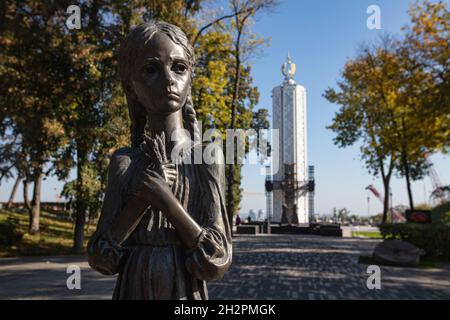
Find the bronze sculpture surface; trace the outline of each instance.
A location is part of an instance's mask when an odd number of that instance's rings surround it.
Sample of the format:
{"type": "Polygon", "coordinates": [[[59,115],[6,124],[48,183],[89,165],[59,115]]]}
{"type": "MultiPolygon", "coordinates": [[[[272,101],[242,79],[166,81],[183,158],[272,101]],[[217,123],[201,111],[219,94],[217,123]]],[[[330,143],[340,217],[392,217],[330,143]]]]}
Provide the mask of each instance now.
{"type": "Polygon", "coordinates": [[[220,279],[229,268],[232,257],[231,232],[226,213],[224,201],[224,161],[213,164],[194,164],[192,157],[196,150],[203,151],[201,143],[192,144],[190,137],[197,141],[200,134],[190,93],[192,70],[194,66],[194,52],[184,32],[174,25],[158,21],[143,24],[133,29],[122,44],[119,59],[119,71],[127,99],[132,126],[131,131],[132,147],[119,149],[112,156],[109,167],[108,184],[101,215],[95,232],[88,245],[88,258],[90,266],[105,275],[119,274],[113,296],[114,299],[209,299],[205,282],[220,279]],[[172,154],[180,146],[185,146],[179,156],[182,161],[173,161],[172,154]]]}

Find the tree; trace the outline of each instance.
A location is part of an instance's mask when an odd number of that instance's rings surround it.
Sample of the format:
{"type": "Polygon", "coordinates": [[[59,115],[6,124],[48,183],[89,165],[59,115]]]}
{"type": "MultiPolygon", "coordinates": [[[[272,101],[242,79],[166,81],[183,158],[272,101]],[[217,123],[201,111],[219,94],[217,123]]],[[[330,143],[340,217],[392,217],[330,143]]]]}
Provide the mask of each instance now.
{"type": "MultiPolygon", "coordinates": [[[[232,55],[233,53],[234,63],[232,83],[231,116],[229,127],[232,130],[237,128],[237,118],[238,110],[242,107],[241,90],[245,90],[241,81],[241,74],[246,71],[250,72],[249,68],[243,70],[242,66],[249,57],[257,51],[260,46],[264,44],[264,40],[259,39],[248,31],[253,19],[258,13],[272,8],[276,5],[276,1],[270,0],[231,0],[230,5],[234,15],[234,19],[231,25],[234,35],[232,55]]],[[[235,198],[236,192],[234,188],[237,179],[240,183],[240,174],[236,180],[235,173],[235,164],[229,164],[227,170],[227,209],[230,225],[232,224],[233,218],[237,208],[236,203],[238,203],[235,198]]],[[[237,170],[240,172],[240,165],[237,170]]]]}
{"type": "Polygon", "coordinates": [[[448,116],[450,111],[449,88],[449,67],[450,57],[449,53],[450,33],[449,21],[450,11],[442,2],[433,4],[425,0],[422,4],[416,3],[409,11],[412,18],[412,26],[403,28],[407,30],[406,39],[396,42],[395,47],[395,67],[398,76],[397,85],[397,106],[395,114],[397,129],[396,141],[399,160],[396,166],[396,170],[400,176],[405,177],[410,207],[414,210],[414,203],[411,188],[411,181],[422,179],[427,172],[428,166],[426,159],[426,153],[432,153],[436,151],[447,151],[450,141],[450,120],[448,116]]]}
{"type": "Polygon", "coordinates": [[[12,135],[5,132],[1,132],[0,136],[2,140],[0,146],[0,184],[3,179],[8,179],[14,177],[12,172],[15,168],[16,173],[15,182],[11,191],[9,199],[5,208],[8,209],[11,207],[18,188],[21,182],[24,177],[25,168],[26,164],[26,156],[22,151],[20,142],[17,136],[12,135]]]}
{"type": "Polygon", "coordinates": [[[358,140],[362,141],[362,156],[369,170],[376,174],[381,173],[385,189],[383,219],[385,223],[388,206],[389,182],[393,172],[405,178],[410,207],[414,210],[414,205],[411,182],[422,178],[429,168],[424,153],[445,147],[445,135],[448,130],[444,125],[448,119],[448,115],[437,115],[430,106],[430,90],[436,90],[436,84],[428,69],[411,51],[411,46],[406,41],[396,41],[385,35],[381,42],[372,47],[364,46],[358,58],[346,64],[343,74],[344,81],[338,83],[341,90],[339,93],[332,89],[327,90],[325,96],[328,100],[343,105],[330,128],[338,134],[335,143],[342,147],[354,144],[358,140]]]}
{"type": "MultiPolygon", "coordinates": [[[[152,1],[136,0],[100,1],[83,1],[79,3],[81,14],[81,29],[70,30],[65,27],[66,9],[71,3],[67,1],[42,3],[38,2],[8,1],[0,7],[5,18],[0,26],[3,37],[0,44],[8,49],[0,53],[0,74],[4,75],[0,87],[1,129],[10,131],[16,136],[27,166],[23,169],[25,197],[31,179],[35,182],[33,201],[24,200],[31,207],[39,207],[39,194],[41,177],[54,172],[61,180],[67,180],[70,170],[75,167],[77,175],[75,180],[67,182],[63,192],[74,202],[74,250],[79,251],[83,250],[85,217],[94,218],[99,211],[106,183],[106,170],[110,156],[117,148],[129,144],[129,123],[127,108],[117,72],[117,55],[121,40],[129,32],[131,27],[149,19],[161,19],[180,26],[191,39],[197,35],[195,48],[198,59],[196,79],[192,88],[199,119],[208,127],[213,125],[223,131],[228,127],[231,116],[232,76],[229,71],[234,64],[232,52],[233,37],[226,22],[231,23],[227,17],[202,29],[196,15],[202,8],[202,0],[164,0],[152,1]],[[29,109],[14,108],[23,105],[29,109]]],[[[241,64],[240,91],[236,98],[236,125],[248,127],[252,122],[252,108],[257,103],[258,93],[252,82],[250,66],[241,64]]]]}
{"type": "MultiPolygon", "coordinates": [[[[54,172],[62,179],[66,179],[72,166],[77,166],[77,209],[74,242],[74,248],[79,251],[83,246],[83,227],[87,208],[86,199],[88,184],[83,180],[92,169],[89,161],[95,159],[105,165],[106,152],[102,155],[98,151],[105,147],[109,147],[129,134],[123,134],[127,126],[126,122],[112,121],[122,127],[115,132],[121,131],[117,138],[113,139],[104,131],[105,124],[114,117],[123,116],[123,112],[126,108],[125,104],[120,105],[118,110],[108,110],[108,107],[117,107],[116,98],[112,96],[119,84],[114,55],[120,43],[120,39],[129,29],[135,15],[134,6],[127,7],[128,1],[101,1],[80,3],[82,22],[82,29],[69,31],[65,26],[67,8],[71,1],[51,2],[40,2],[10,1],[2,5],[2,45],[6,48],[0,57],[2,62],[1,67],[2,81],[0,89],[2,93],[2,128],[9,128],[14,136],[18,137],[26,160],[24,194],[26,196],[29,182],[32,178],[35,187],[30,207],[33,231],[38,228],[38,211],[42,176],[54,172]],[[45,163],[50,165],[50,170],[43,172],[45,163]],[[114,20],[118,14],[120,19],[114,20]]],[[[101,168],[94,176],[99,177],[104,176],[105,168],[101,168]]]]}
{"type": "Polygon", "coordinates": [[[2,112],[0,120],[3,134],[9,129],[9,134],[16,138],[19,152],[13,154],[12,163],[18,163],[14,157],[19,155],[21,166],[15,166],[18,171],[18,175],[24,175],[26,183],[24,193],[27,197],[27,188],[30,181],[34,184],[32,202],[28,205],[28,200],[24,201],[29,209],[30,220],[29,233],[39,233],[40,199],[41,184],[43,176],[48,175],[50,171],[45,171],[44,165],[49,162],[58,148],[65,143],[62,125],[56,120],[56,115],[60,101],[64,100],[64,95],[60,87],[62,79],[58,77],[63,71],[64,65],[53,63],[62,59],[64,50],[61,50],[61,44],[52,40],[59,23],[53,19],[54,12],[59,10],[53,2],[49,3],[17,1],[5,1],[0,8],[2,20],[0,27],[1,36],[0,74],[1,78],[0,87],[2,112]],[[52,72],[49,72],[49,66],[53,66],[52,72]]]}
{"type": "Polygon", "coordinates": [[[376,176],[381,175],[384,188],[383,222],[386,222],[389,203],[389,187],[390,181],[398,155],[392,147],[392,142],[395,138],[395,121],[392,110],[395,106],[395,79],[397,70],[392,68],[389,62],[395,57],[387,48],[387,42],[384,48],[364,48],[357,58],[347,62],[342,73],[342,79],[338,83],[339,91],[329,88],[324,95],[327,100],[342,106],[336,114],[332,124],[328,128],[337,134],[334,140],[335,144],[342,148],[353,145],[357,142],[361,143],[361,156],[368,170],[376,176]]]}
{"type": "Polygon", "coordinates": [[[443,2],[433,3],[424,0],[423,3],[414,3],[409,11],[413,25],[403,28],[407,31],[405,39],[399,42],[397,51],[401,81],[400,103],[403,108],[398,116],[400,149],[400,162],[397,171],[406,178],[410,207],[415,208],[411,191],[410,180],[420,180],[427,172],[428,167],[425,154],[440,151],[447,152],[450,142],[450,98],[450,75],[449,71],[450,61],[450,10],[443,2]]]}
{"type": "Polygon", "coordinates": [[[71,40],[67,51],[72,58],[71,78],[74,95],[67,99],[65,117],[66,131],[71,138],[65,152],[76,157],[77,176],[76,180],[74,250],[83,251],[84,229],[87,214],[92,218],[99,210],[105,184],[108,157],[116,148],[128,144],[128,132],[129,124],[125,100],[117,74],[117,55],[121,40],[130,31],[131,27],[149,19],[161,19],[179,26],[189,34],[193,32],[193,16],[200,8],[200,1],[189,1],[178,0],[174,1],[101,1],[93,3],[84,3],[80,9],[86,13],[82,22],[85,27],[75,33],[71,33],[71,40]],[[100,184],[94,184],[98,179],[100,184]]]}
{"type": "Polygon", "coordinates": [[[398,160],[394,166],[398,175],[405,178],[410,208],[414,210],[414,202],[411,187],[411,182],[421,179],[427,173],[428,165],[424,155],[427,150],[434,150],[434,138],[430,138],[430,131],[434,131],[435,125],[427,119],[421,103],[423,99],[424,89],[430,85],[431,78],[420,64],[412,58],[402,42],[398,41],[391,46],[392,58],[389,63],[391,68],[396,71],[396,77],[390,85],[395,91],[395,99],[392,114],[395,134],[392,142],[392,149],[398,153],[398,160]],[[423,124],[428,121],[428,125],[423,124]]]}
{"type": "MultiPolygon", "coordinates": [[[[112,14],[111,8],[115,7],[108,1],[103,1],[92,3],[84,3],[81,7],[81,11],[84,12],[81,30],[67,32],[66,39],[66,53],[70,57],[68,77],[71,81],[66,82],[69,92],[74,93],[66,98],[63,112],[61,114],[69,140],[62,153],[70,156],[64,158],[76,159],[71,164],[76,166],[77,177],[74,183],[76,195],[75,200],[75,207],[74,250],[80,252],[84,249],[84,230],[86,218],[93,203],[99,204],[101,198],[98,194],[100,187],[95,181],[101,181],[105,168],[95,172],[92,163],[99,162],[104,164],[103,157],[107,157],[108,153],[98,153],[94,156],[95,149],[102,149],[101,144],[106,143],[103,126],[109,120],[110,108],[118,107],[123,109],[126,105],[118,106],[113,103],[115,88],[119,86],[119,80],[115,72],[117,65],[115,58],[123,31],[128,31],[130,26],[124,25],[120,28],[115,24],[111,24],[107,18],[107,13],[112,14]],[[95,190],[91,190],[95,186],[95,190]]],[[[128,136],[126,128],[121,127],[122,134],[128,136]]],[[[65,177],[66,170],[59,171],[60,177],[65,177]]],[[[107,140],[112,139],[113,141],[118,139],[109,135],[107,140]]],[[[124,5],[118,1],[117,6],[124,5]]]]}
{"type": "Polygon", "coordinates": [[[413,25],[405,28],[407,32],[405,39],[397,41],[387,38],[373,48],[365,47],[358,58],[347,63],[343,75],[344,81],[338,83],[341,93],[329,88],[325,94],[326,98],[343,106],[336,116],[330,129],[337,133],[335,143],[341,147],[351,145],[358,141],[362,141],[362,156],[367,166],[375,175],[381,173],[385,190],[385,202],[382,221],[386,221],[389,181],[393,171],[400,176],[405,177],[410,207],[415,208],[411,188],[411,181],[421,179],[426,172],[428,167],[425,157],[425,152],[446,151],[450,143],[450,110],[449,89],[450,37],[449,9],[443,2],[433,3],[425,1],[421,4],[417,3],[410,8],[413,25]]]}
{"type": "MultiPolygon", "coordinates": [[[[269,6],[269,1],[248,1],[244,2],[230,1],[230,12],[218,16],[205,23],[198,22],[194,39],[197,61],[192,91],[198,118],[205,129],[213,128],[221,132],[222,139],[226,139],[226,129],[252,128],[256,130],[268,128],[268,112],[263,109],[253,112],[254,107],[258,104],[259,93],[253,82],[250,65],[247,60],[254,55],[260,45],[267,43],[251,33],[249,28],[254,15],[266,5],[269,6]],[[238,32],[236,28],[236,18],[241,25],[243,19],[246,24],[241,26],[238,32]],[[236,40],[238,44],[238,51],[236,51],[236,40]]],[[[241,165],[235,164],[226,167],[227,185],[227,208],[231,223],[242,197],[242,191],[240,187],[241,175],[241,165]]],[[[246,153],[250,148],[246,140],[246,153]]],[[[215,16],[207,12],[206,16],[215,16]]]]}
{"type": "Polygon", "coordinates": [[[404,27],[406,31],[406,37],[404,45],[408,53],[413,60],[425,70],[432,80],[428,84],[423,86],[421,105],[421,109],[427,116],[423,119],[431,123],[434,130],[430,132],[429,139],[433,139],[437,149],[447,152],[450,144],[450,119],[447,114],[450,114],[450,7],[448,2],[440,1],[433,3],[431,1],[425,0],[420,3],[418,2],[412,5],[409,11],[413,25],[404,27]]]}

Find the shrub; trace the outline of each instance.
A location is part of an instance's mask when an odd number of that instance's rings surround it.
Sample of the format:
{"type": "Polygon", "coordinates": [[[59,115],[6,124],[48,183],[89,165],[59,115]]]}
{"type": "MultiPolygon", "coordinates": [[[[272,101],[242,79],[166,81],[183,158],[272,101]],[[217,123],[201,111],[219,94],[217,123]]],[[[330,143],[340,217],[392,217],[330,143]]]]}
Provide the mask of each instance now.
{"type": "Polygon", "coordinates": [[[426,224],[409,223],[403,224],[388,224],[380,225],[380,232],[384,238],[391,238],[403,240],[413,244],[426,252],[426,256],[450,261],[450,203],[441,205],[432,210],[432,224],[426,224]]]}
{"type": "Polygon", "coordinates": [[[438,206],[433,209],[431,213],[432,223],[435,224],[442,224],[446,225],[450,227],[450,201],[446,203],[438,206]]]}
{"type": "Polygon", "coordinates": [[[21,242],[23,235],[22,233],[17,231],[16,229],[16,225],[13,221],[9,220],[5,221],[0,222],[0,246],[7,246],[7,247],[15,245],[21,242]]]}

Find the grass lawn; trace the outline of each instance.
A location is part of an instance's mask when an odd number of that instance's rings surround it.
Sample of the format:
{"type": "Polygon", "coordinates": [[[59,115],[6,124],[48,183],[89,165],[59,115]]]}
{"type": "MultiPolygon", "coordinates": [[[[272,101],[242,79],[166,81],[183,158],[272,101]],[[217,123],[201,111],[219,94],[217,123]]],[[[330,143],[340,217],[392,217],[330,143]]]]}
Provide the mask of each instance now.
{"type": "MultiPolygon", "coordinates": [[[[73,236],[74,226],[73,222],[67,219],[68,214],[60,214],[41,211],[40,222],[40,235],[32,235],[27,233],[28,229],[28,221],[29,217],[27,212],[21,213],[0,209],[0,223],[8,221],[12,222],[17,226],[16,230],[22,233],[23,237],[19,244],[8,247],[0,246],[0,257],[36,255],[60,255],[73,254],[72,246],[73,244],[73,236]]],[[[95,229],[93,225],[85,233],[85,246],[89,238],[95,229]]]]}
{"type": "Polygon", "coordinates": [[[371,232],[359,232],[353,231],[352,233],[352,237],[362,237],[376,239],[381,239],[382,237],[381,233],[379,231],[371,232]]]}

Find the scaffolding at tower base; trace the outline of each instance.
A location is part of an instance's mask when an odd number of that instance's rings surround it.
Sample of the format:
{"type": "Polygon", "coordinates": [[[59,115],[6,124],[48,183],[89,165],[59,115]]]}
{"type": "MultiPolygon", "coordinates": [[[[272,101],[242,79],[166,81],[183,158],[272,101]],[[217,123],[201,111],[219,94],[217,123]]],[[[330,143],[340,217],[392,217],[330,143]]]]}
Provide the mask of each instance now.
{"type": "Polygon", "coordinates": [[[266,179],[265,183],[266,197],[267,212],[273,213],[272,212],[273,203],[272,198],[274,190],[282,190],[284,194],[284,200],[281,219],[281,224],[295,225],[299,224],[297,213],[297,205],[296,200],[301,195],[309,194],[310,195],[314,193],[315,189],[315,182],[314,177],[309,176],[308,180],[298,181],[296,177],[295,164],[285,164],[285,170],[284,179],[280,181],[271,179],[270,171],[270,167],[266,167],[266,179]]]}
{"type": "MultiPolygon", "coordinates": [[[[315,186],[309,189],[311,189],[313,190],[309,192],[308,197],[308,206],[310,221],[313,221],[315,213],[314,203],[315,191],[315,186]]],[[[311,181],[315,181],[314,172],[315,169],[314,166],[309,166],[308,169],[308,180],[311,181]]]]}
{"type": "MultiPolygon", "coordinates": [[[[272,219],[272,208],[273,204],[272,199],[272,192],[269,192],[266,187],[265,193],[266,197],[266,215],[267,221],[269,224],[272,219]]],[[[266,183],[271,180],[271,170],[270,166],[266,166],[266,180],[265,178],[266,183]]]]}

